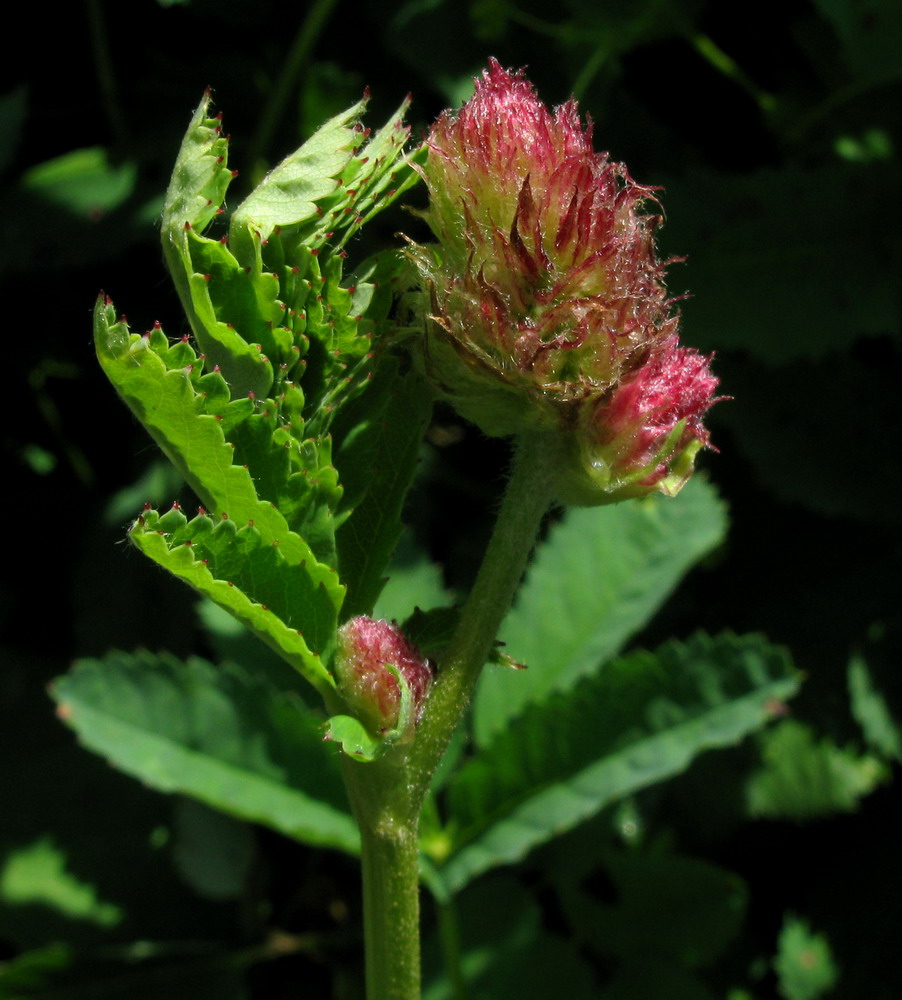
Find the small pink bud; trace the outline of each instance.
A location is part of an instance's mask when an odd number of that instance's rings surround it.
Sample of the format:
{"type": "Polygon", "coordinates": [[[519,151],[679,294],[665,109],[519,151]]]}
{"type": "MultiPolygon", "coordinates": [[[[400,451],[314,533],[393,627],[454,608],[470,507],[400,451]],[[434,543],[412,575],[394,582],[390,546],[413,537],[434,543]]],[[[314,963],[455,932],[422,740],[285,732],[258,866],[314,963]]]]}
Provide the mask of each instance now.
{"type": "Polygon", "coordinates": [[[415,727],[420,719],[432,682],[430,664],[406,638],[398,627],[386,621],[360,616],[345,623],[339,631],[338,653],[335,666],[341,692],[364,725],[376,734],[388,734],[394,732],[397,740],[405,742],[413,738],[415,727]],[[398,676],[409,692],[409,699],[405,698],[398,676]],[[406,718],[401,717],[405,701],[407,705],[406,718]]]}

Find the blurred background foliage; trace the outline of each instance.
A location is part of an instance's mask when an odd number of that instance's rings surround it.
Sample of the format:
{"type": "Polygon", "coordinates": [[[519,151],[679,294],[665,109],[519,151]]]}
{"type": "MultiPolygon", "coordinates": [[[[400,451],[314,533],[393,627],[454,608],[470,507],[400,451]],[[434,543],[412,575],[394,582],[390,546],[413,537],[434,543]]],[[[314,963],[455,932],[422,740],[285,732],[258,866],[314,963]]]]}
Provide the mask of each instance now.
{"type": "MultiPolygon", "coordinates": [[[[637,181],[664,187],[663,253],[687,258],[670,269],[671,291],[682,296],[684,341],[711,352],[727,396],[709,417],[717,449],[701,462],[731,508],[728,542],[685,580],[637,645],[706,630],[759,631],[787,647],[808,678],[789,716],[735,750],[704,756],[686,772],[536,851],[518,868],[486,875],[461,896],[457,931],[425,911],[429,998],[453,996],[438,970],[437,939],[456,935],[478,997],[569,995],[629,999],[898,998],[901,989],[900,801],[892,779],[902,759],[899,588],[901,237],[893,218],[902,130],[902,6],[894,0],[770,0],[745,8],[709,0],[315,0],[133,0],[129,5],[87,0],[53,9],[25,4],[16,38],[41,40],[7,65],[0,100],[0,265],[11,385],[3,434],[10,477],[2,499],[8,542],[2,586],[0,837],[0,997],[358,997],[359,917],[355,864],[144,788],[80,749],[55,719],[43,686],[77,657],[140,647],[213,656],[229,636],[199,616],[189,593],[121,544],[128,519],[145,501],[168,502],[182,487],[108,387],[91,354],[90,311],[100,286],[126,308],[135,330],[162,319],[172,335],[185,326],[156,242],[162,195],[188,117],[209,84],[232,135],[237,198],[325,119],[372,89],[371,121],[382,122],[410,90],[417,134],[445,107],[460,103],[489,55],[527,71],[545,101],[558,104],[574,93],[595,123],[596,146],[627,162],[637,181]]],[[[440,410],[409,516],[412,537],[443,566],[446,587],[464,589],[484,546],[507,452],[440,410]]],[[[400,213],[379,220],[351,252],[358,257],[421,223],[400,213]]]]}

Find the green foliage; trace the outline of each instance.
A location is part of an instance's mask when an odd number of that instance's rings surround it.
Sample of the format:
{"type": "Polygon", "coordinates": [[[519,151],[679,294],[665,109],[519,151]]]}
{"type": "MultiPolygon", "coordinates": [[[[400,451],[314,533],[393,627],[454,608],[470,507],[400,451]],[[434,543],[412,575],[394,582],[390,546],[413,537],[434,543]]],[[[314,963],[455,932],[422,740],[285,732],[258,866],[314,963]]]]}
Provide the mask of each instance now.
{"type": "Polygon", "coordinates": [[[888,777],[887,770],[880,760],[869,754],[861,755],[851,748],[841,748],[828,738],[817,739],[811,727],[794,720],[785,720],[760,737],[764,766],[750,778],[747,787],[748,809],[752,816],[800,820],[854,810],[860,799],[871,792],[888,777]]]}
{"type": "Polygon", "coordinates": [[[215,521],[204,513],[189,521],[177,507],[161,517],[153,510],[140,517],[129,535],[142,552],[235,616],[303,675],[328,699],[335,683],[324,664],[334,641],[337,616],[343,594],[333,571],[316,563],[312,557],[293,564],[284,557],[281,539],[268,539],[252,521],[239,528],[228,517],[215,521]]]}
{"type": "Polygon", "coordinates": [[[429,885],[441,896],[455,891],[486,869],[522,858],[530,849],[570,828],[613,802],[684,770],[694,756],[710,748],[730,746],[761,726],[771,715],[773,706],[794,694],[800,681],[784,652],[753,636],[697,636],[685,643],[671,642],[655,652],[638,652],[606,664],[600,672],[526,710],[489,744],[468,760],[450,782],[448,790],[448,824],[441,837],[432,832],[435,869],[429,885]]]}
{"type": "Polygon", "coordinates": [[[98,899],[94,887],[81,882],[66,869],[66,858],[64,852],[48,838],[44,838],[11,853],[8,857],[0,875],[0,896],[6,904],[16,907],[38,904],[44,905],[73,919],[96,924],[102,927],[113,927],[121,922],[123,914],[117,906],[98,899]]]}
{"type": "Polygon", "coordinates": [[[648,621],[690,566],[722,541],[726,530],[726,513],[714,490],[697,476],[675,500],[655,498],[594,509],[571,509],[552,531],[535,559],[513,609],[505,621],[500,637],[509,656],[529,667],[523,674],[494,670],[482,677],[475,701],[475,737],[483,746],[531,701],[541,699],[553,691],[568,688],[621,648],[625,641],[648,621]]]}
{"type": "Polygon", "coordinates": [[[89,218],[116,209],[126,201],[132,193],[135,185],[137,169],[134,163],[111,164],[106,150],[98,147],[76,150],[32,168],[23,178],[23,185],[26,191],[46,198],[57,206],[77,215],[89,218]]]}
{"type": "MultiPolygon", "coordinates": [[[[544,926],[540,907],[514,876],[508,873],[494,873],[466,890],[453,903],[439,911],[439,930],[446,940],[451,938],[460,950],[459,971],[473,997],[555,996],[559,993],[573,1000],[595,1000],[598,995],[591,966],[580,953],[576,942],[551,932],[544,926]]],[[[442,969],[438,954],[438,941],[427,943],[426,959],[427,971],[423,1000],[453,1000],[462,993],[449,979],[447,963],[442,969]]]]}
{"type": "Polygon", "coordinates": [[[625,1000],[632,996],[657,996],[685,1000],[710,996],[702,973],[728,951],[742,931],[750,889],[736,875],[716,865],[677,852],[663,839],[628,849],[611,842],[611,832],[603,818],[545,848],[549,892],[553,890],[571,937],[584,951],[610,972],[601,995],[625,1000]]]}
{"type": "MultiPolygon", "coordinates": [[[[20,901],[0,896],[0,997],[253,999],[303,991],[314,997],[361,995],[349,942],[360,939],[354,861],[248,828],[217,813],[222,825],[184,816],[185,802],[128,778],[77,746],[48,710],[43,686],[77,657],[125,644],[178,651],[229,660],[286,692],[307,683],[223,608],[203,600],[200,619],[169,573],[115,544],[147,499],[164,511],[175,496],[194,514],[175,473],[145,475],[156,459],[85,351],[85,292],[104,284],[143,328],[158,314],[176,339],[183,332],[160,278],[159,232],[165,182],[200,85],[216,85],[237,139],[218,180],[229,200],[187,201],[185,212],[235,208],[290,145],[373,87],[374,103],[413,90],[415,129],[467,97],[488,53],[528,71],[551,104],[575,94],[596,123],[596,141],[643,183],[663,185],[661,250],[687,259],[668,271],[687,343],[718,352],[713,366],[730,401],[712,410],[712,440],[721,452],[703,460],[732,513],[729,543],[668,602],[652,636],[758,629],[786,644],[808,679],[787,736],[781,724],[734,749],[701,756],[691,767],[533,849],[517,867],[487,872],[455,894],[461,963],[446,933],[430,943],[427,997],[454,997],[461,965],[472,997],[546,996],[758,1000],[774,995],[774,930],[804,898],[801,943],[780,940],[782,994],[795,976],[822,996],[897,1000],[902,974],[899,957],[898,794],[877,773],[897,771],[901,704],[898,664],[899,461],[899,238],[891,207],[902,140],[898,4],[888,0],[764,4],[742,19],[709,0],[547,6],[522,0],[392,0],[376,5],[179,3],[131,8],[128,25],[105,4],[60,6],[47,32],[45,9],[23,6],[41,55],[11,67],[13,88],[0,95],[0,266],[12,376],[4,443],[13,482],[3,495],[28,557],[9,560],[3,600],[0,868],[20,901]],[[826,940],[842,972],[829,993],[813,979],[825,966],[811,941],[826,940]],[[750,818],[745,790],[768,774],[766,818],[750,818]],[[93,919],[111,905],[123,915],[114,927],[93,919]],[[242,881],[247,836],[257,843],[248,878],[242,881]],[[66,530],[50,530],[65,498],[66,530]],[[620,828],[630,850],[610,843],[620,828]]],[[[402,515],[439,566],[401,550],[385,570],[402,514],[391,478],[414,467],[346,457],[416,453],[420,438],[394,417],[355,437],[347,433],[373,400],[418,392],[387,351],[366,364],[349,348],[361,382],[371,370],[382,388],[349,387],[331,421],[331,453],[313,427],[312,467],[328,474],[303,526],[288,526],[347,587],[339,617],[365,612],[379,593],[378,614],[404,621],[412,607],[448,607],[464,593],[494,502],[483,484],[501,474],[504,460],[442,415],[442,443],[402,515]]],[[[246,358],[225,325],[287,297],[266,288],[265,270],[282,276],[274,238],[261,250],[261,271],[242,280],[237,269],[257,261],[254,242],[209,246],[228,233],[228,211],[185,237],[173,215],[168,259],[206,275],[184,289],[203,336],[250,385],[282,338],[254,325],[246,358]]],[[[430,852],[448,848],[446,782],[528,713],[596,676],[602,656],[572,678],[513,707],[495,728],[487,701],[478,714],[476,751],[461,736],[446,759],[424,831],[430,852]]],[[[535,618],[590,610],[609,570],[599,562],[575,605],[554,603],[571,578],[549,572],[524,634],[542,633],[535,618]]],[[[337,287],[361,289],[362,319],[377,339],[392,281],[376,277],[377,262],[343,269],[337,287]]],[[[397,228],[418,239],[415,219],[379,216],[343,245],[358,260],[386,246],[397,228]]],[[[242,504],[288,492],[272,452],[236,494],[242,504]]],[[[325,364],[311,331],[307,359],[304,422],[311,414],[325,364]]],[[[310,781],[335,764],[336,744],[310,745],[312,766],[293,779],[309,797],[310,781]]],[[[521,672],[488,668],[504,685],[541,688],[539,658],[521,672]]],[[[347,316],[327,259],[344,231],[323,245],[317,265],[347,316]]],[[[248,416],[233,443],[246,449],[266,435],[248,416]]],[[[198,183],[214,168],[197,145],[198,183]]],[[[205,141],[229,149],[213,118],[205,141]]],[[[648,621],[640,613],[609,657],[648,621]]],[[[171,435],[182,417],[169,398],[171,435]]]]}
{"type": "Polygon", "coordinates": [[[390,284],[399,264],[389,256],[370,264],[354,286],[342,285],[343,241],[417,179],[410,165],[399,160],[407,135],[401,107],[386,128],[367,139],[358,120],[364,101],[332,120],[270,174],[232,215],[228,239],[201,235],[218,214],[232,176],[227,166],[227,141],[205,97],[184,138],[165,202],[162,235],[168,261],[202,354],[196,353],[186,339],[171,345],[159,325],[143,337],[131,334],[107,298],[99,300],[94,316],[98,357],[114,386],[198,495],[207,512],[188,522],[177,510],[161,517],[149,510],[134,526],[130,537],[147,555],[237,617],[294,666],[328,698],[335,687],[327,668],[339,618],[370,611],[382,585],[384,570],[400,532],[400,510],[412,475],[431,400],[421,383],[381,349],[378,362],[371,344],[391,298],[378,291],[380,282],[390,284]]]}
{"type": "Polygon", "coordinates": [[[902,762],[902,734],[886,694],[878,688],[869,665],[861,654],[856,654],[849,663],[848,676],[851,710],[862,729],[868,745],[888,759],[902,762]]]}
{"type": "Polygon", "coordinates": [[[829,944],[825,936],[813,932],[805,921],[793,916],[787,916],[780,934],[778,954],[773,964],[779,979],[780,994],[787,1000],[816,1000],[830,992],[838,978],[838,971],[834,963],[829,944]]]}
{"type": "Polygon", "coordinates": [[[196,658],[183,662],[169,655],[116,653],[103,660],[84,660],[52,687],[60,715],[86,745],[122,769],[163,791],[184,793],[232,815],[259,822],[304,842],[357,852],[357,830],[346,809],[335,753],[323,753],[321,721],[295,699],[275,691],[257,674],[229,664],[217,667],[196,658]]]}

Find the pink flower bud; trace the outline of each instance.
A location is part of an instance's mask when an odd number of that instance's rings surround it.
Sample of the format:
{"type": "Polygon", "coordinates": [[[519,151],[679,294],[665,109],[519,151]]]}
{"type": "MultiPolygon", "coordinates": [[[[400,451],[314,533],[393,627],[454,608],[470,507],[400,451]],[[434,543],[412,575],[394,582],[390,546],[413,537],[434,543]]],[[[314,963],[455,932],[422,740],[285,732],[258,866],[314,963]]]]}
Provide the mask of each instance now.
{"type": "Polygon", "coordinates": [[[574,503],[598,503],[597,494],[601,490],[609,502],[646,495],[655,490],[674,497],[692,474],[695,454],[710,441],[700,419],[711,404],[717,380],[708,370],[708,358],[691,349],[679,346],[675,335],[654,347],[650,356],[590,411],[582,434],[576,436],[582,460],[569,466],[569,482],[561,490],[567,500],[574,503]]]}
{"type": "Polygon", "coordinates": [[[366,727],[376,734],[392,733],[401,743],[412,739],[416,725],[419,721],[431,686],[432,674],[429,663],[406,638],[398,627],[386,621],[360,616],[345,623],[339,631],[338,653],[335,666],[340,689],[357,716],[366,727]],[[398,674],[409,692],[409,699],[403,695],[398,674]],[[406,701],[406,717],[400,717],[406,701]]]}
{"type": "Polygon", "coordinates": [[[445,112],[430,131],[423,175],[431,196],[425,216],[439,244],[410,250],[429,300],[429,318],[418,356],[427,374],[458,410],[492,436],[558,430],[570,439],[561,447],[586,467],[564,471],[572,502],[601,503],[656,489],[675,492],[691,472],[694,455],[708,441],[700,420],[712,401],[716,380],[708,370],[708,359],[677,346],[678,317],[664,285],[665,263],[657,259],[653,237],[661,216],[641,211],[653,198],[653,189],[635,184],[625,167],[593,149],[591,124],[583,127],[573,100],[550,112],[521,73],[507,72],[494,59],[476,83],[476,94],[456,113],[445,112]],[[622,493],[627,479],[632,492],[622,493]]]}

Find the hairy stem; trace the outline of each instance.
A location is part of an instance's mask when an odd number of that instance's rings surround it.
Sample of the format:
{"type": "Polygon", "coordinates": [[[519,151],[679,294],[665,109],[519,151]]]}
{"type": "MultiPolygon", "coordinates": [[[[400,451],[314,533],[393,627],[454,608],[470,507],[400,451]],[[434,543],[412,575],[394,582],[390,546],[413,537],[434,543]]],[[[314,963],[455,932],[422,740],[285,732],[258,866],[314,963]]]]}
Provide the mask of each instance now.
{"type": "Polygon", "coordinates": [[[410,763],[415,786],[424,794],[452,735],[470,700],[479,674],[489,655],[501,624],[520,582],[544,516],[553,500],[554,449],[558,442],[557,435],[535,435],[519,438],[511,474],[489,546],[449,647],[442,659],[437,680],[430,695],[425,717],[418,732],[410,763]]]}
{"type": "Polygon", "coordinates": [[[404,757],[399,747],[377,761],[364,764],[345,759],[345,777],[362,840],[367,982],[367,1000],[416,1000],[419,996],[419,908],[418,831],[420,810],[433,775],[462,716],[522,576],[544,515],[552,500],[554,436],[536,435],[519,440],[508,485],[487,552],[446,654],[442,657],[439,672],[415,741],[404,757]]]}
{"type": "Polygon", "coordinates": [[[344,771],[350,799],[360,829],[361,844],[366,962],[366,1000],[420,1000],[420,963],[418,807],[414,804],[406,777],[406,761],[393,760],[391,751],[386,757],[372,763],[362,763],[344,758],[344,771]]]}

